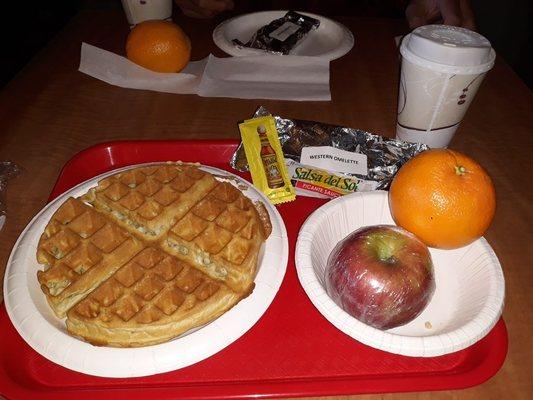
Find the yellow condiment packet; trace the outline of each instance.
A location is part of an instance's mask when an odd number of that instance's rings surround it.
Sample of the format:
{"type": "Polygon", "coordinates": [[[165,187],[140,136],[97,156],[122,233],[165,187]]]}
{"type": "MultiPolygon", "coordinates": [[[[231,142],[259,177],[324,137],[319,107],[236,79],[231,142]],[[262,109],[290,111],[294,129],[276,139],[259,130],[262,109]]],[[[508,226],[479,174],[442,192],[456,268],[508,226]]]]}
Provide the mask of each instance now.
{"type": "Polygon", "coordinates": [[[273,204],[277,204],[292,201],[296,198],[295,190],[291,183],[286,167],[282,150],[275,124],[275,119],[269,116],[247,120],[239,125],[242,141],[252,178],[253,184],[266,195],[273,204]]]}

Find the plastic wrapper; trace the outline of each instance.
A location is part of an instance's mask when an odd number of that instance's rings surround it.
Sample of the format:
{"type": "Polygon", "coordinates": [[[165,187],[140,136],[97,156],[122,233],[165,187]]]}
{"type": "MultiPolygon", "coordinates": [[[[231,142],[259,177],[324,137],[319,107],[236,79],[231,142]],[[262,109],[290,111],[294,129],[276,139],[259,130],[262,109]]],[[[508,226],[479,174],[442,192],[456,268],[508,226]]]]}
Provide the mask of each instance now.
{"type": "Polygon", "coordinates": [[[406,324],[414,319],[424,310],[434,294],[435,284],[432,259],[427,246],[414,235],[400,227],[388,225],[376,225],[358,229],[339,242],[330,253],[325,270],[326,290],[335,303],[345,311],[363,323],[383,330],[406,324]]]}
{"type": "Polygon", "coordinates": [[[18,175],[21,169],[14,163],[9,161],[0,162],[0,230],[2,229],[5,222],[6,214],[6,198],[7,184],[8,180],[18,175]]]}
{"type": "Polygon", "coordinates": [[[262,50],[273,54],[286,55],[313,29],[317,29],[320,24],[319,20],[293,11],[289,11],[281,18],[277,19],[262,27],[256,32],[248,42],[244,43],[235,38],[232,42],[235,46],[244,47],[262,50]]]}
{"type": "MultiPolygon", "coordinates": [[[[405,142],[376,135],[362,130],[317,122],[285,118],[280,116],[274,116],[276,126],[285,158],[289,158],[299,162],[303,148],[313,146],[329,146],[347,151],[366,155],[367,161],[367,169],[365,174],[349,174],[367,182],[374,182],[373,190],[388,190],[394,176],[401,166],[416,154],[429,149],[427,145],[416,143],[405,142]]],[[[241,142],[229,164],[238,171],[249,171],[243,147],[241,142]]],[[[267,108],[261,107],[255,113],[254,117],[270,115],[267,108]]]]}

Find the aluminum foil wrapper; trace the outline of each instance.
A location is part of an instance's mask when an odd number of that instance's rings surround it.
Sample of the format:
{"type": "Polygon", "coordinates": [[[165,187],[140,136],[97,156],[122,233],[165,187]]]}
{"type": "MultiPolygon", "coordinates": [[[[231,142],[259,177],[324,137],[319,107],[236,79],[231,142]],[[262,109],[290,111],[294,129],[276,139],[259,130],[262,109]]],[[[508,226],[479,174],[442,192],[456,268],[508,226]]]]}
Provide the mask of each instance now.
{"type": "Polygon", "coordinates": [[[6,209],[6,204],[5,197],[7,189],[7,184],[8,180],[16,176],[20,173],[20,167],[14,163],[9,161],[0,162],[0,231],[3,226],[5,221],[6,209]]]}
{"type": "MultiPolygon", "coordinates": [[[[360,179],[376,182],[376,190],[388,190],[394,176],[401,166],[417,154],[430,148],[424,144],[412,143],[384,137],[357,129],[338,126],[317,122],[284,118],[279,116],[274,116],[281,145],[285,156],[299,162],[302,148],[309,146],[329,146],[348,151],[365,154],[368,162],[368,175],[352,175],[360,179]]],[[[248,166],[242,142],[230,160],[230,165],[238,171],[248,171],[248,166]]],[[[271,115],[266,108],[261,107],[255,112],[254,117],[271,115]]]]}
{"type": "Polygon", "coordinates": [[[286,55],[313,29],[317,29],[320,24],[319,20],[293,11],[289,11],[281,18],[277,19],[262,27],[256,32],[248,42],[244,43],[235,38],[232,42],[236,46],[263,50],[270,53],[281,55],[286,55]]]}

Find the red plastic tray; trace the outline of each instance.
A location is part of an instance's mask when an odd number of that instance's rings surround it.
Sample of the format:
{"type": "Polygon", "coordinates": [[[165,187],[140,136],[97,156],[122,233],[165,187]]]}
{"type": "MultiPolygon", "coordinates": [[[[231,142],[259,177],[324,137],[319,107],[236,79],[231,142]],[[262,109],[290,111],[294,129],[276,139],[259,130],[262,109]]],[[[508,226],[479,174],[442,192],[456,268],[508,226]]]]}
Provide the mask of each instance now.
{"type": "MultiPolygon", "coordinates": [[[[290,245],[290,254],[286,276],[272,305],[254,327],[238,340],[217,354],[197,364],[175,371],[142,378],[117,379],[99,378],[71,371],[49,361],[31,349],[16,332],[8,317],[4,305],[0,309],[0,394],[10,399],[107,399],[236,398],[339,395],[365,393],[438,390],[463,388],[480,384],[495,374],[501,366],[506,356],[508,342],[505,324],[502,319],[485,338],[469,348],[449,355],[431,358],[414,358],[394,355],[365,346],[339,331],[316,310],[299,284],[294,264],[294,246],[300,226],[311,212],[322,204],[323,200],[299,197],[296,201],[279,207],[287,228],[290,245]]],[[[143,141],[111,142],[92,147],[77,154],[64,167],[50,197],[52,199],[76,184],[109,170],[136,163],[170,160],[196,161],[231,171],[228,162],[237,145],[236,141],[143,141]]]]}

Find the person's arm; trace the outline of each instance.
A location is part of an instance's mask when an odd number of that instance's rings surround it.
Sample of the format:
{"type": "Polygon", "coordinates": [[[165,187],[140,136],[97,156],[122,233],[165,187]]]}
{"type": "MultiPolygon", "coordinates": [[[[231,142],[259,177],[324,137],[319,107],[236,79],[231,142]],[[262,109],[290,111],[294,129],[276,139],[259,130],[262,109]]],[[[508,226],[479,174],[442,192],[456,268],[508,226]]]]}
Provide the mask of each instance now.
{"type": "Polygon", "coordinates": [[[420,26],[433,23],[442,23],[448,25],[458,26],[473,30],[476,30],[474,15],[470,5],[469,0],[410,0],[406,10],[406,17],[410,27],[413,29],[420,26]]]}
{"type": "Polygon", "coordinates": [[[223,11],[229,10],[233,9],[234,5],[233,0],[174,0],[176,4],[182,11],[185,15],[196,18],[210,18],[223,11]]]}

